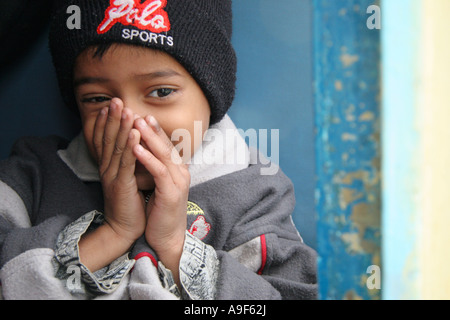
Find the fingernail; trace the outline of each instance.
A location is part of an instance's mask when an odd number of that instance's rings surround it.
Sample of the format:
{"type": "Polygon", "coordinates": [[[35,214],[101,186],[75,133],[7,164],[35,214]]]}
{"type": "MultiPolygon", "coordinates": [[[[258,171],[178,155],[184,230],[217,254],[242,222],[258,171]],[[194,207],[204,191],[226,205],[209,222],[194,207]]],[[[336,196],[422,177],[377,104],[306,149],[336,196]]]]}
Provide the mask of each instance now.
{"type": "Polygon", "coordinates": [[[159,131],[161,128],[157,120],[152,116],[151,115],[149,119],[150,125],[156,130],[154,131],[159,131]]]}
{"type": "Polygon", "coordinates": [[[145,150],[144,149],[139,143],[136,147],[137,150],[135,150],[139,153],[141,153],[145,150]]]}
{"type": "Polygon", "coordinates": [[[117,103],[112,100],[110,104],[110,109],[112,110],[116,110],[118,107],[117,103]]]}
{"type": "Polygon", "coordinates": [[[100,112],[102,116],[104,116],[108,113],[108,109],[107,108],[103,108],[100,112]]]}
{"type": "Polygon", "coordinates": [[[137,125],[143,127],[147,126],[147,124],[144,119],[141,118],[137,120],[137,125]]]}

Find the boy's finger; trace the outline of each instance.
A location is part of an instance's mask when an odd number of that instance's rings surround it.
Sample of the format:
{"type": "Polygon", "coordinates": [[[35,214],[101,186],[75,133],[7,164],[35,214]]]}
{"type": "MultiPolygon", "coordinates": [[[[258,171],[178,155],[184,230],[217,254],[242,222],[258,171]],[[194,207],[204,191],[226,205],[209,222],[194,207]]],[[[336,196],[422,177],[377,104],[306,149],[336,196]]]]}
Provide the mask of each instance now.
{"type": "Polygon", "coordinates": [[[93,140],[92,140],[95,150],[97,158],[97,163],[100,164],[102,158],[103,150],[103,138],[106,121],[108,113],[108,108],[105,107],[98,113],[94,127],[93,136],[93,140]]]}
{"type": "Polygon", "coordinates": [[[161,127],[156,119],[152,116],[147,116],[145,119],[147,123],[153,130],[158,137],[163,141],[167,148],[166,152],[170,152],[171,163],[176,166],[178,170],[176,171],[177,175],[173,177],[176,183],[184,184],[187,179],[190,183],[190,176],[188,164],[184,163],[182,158],[170,139],[165,132],[161,127]]]}
{"type": "Polygon", "coordinates": [[[137,128],[141,133],[142,140],[145,142],[152,155],[157,158],[162,165],[167,168],[174,182],[178,181],[180,177],[181,173],[177,163],[173,162],[173,153],[175,149],[170,141],[170,146],[162,137],[160,131],[164,131],[159,128],[159,130],[152,129],[144,119],[137,119],[135,123],[137,128]]]}
{"type": "Polygon", "coordinates": [[[156,185],[159,190],[163,193],[169,194],[173,191],[174,183],[168,168],[148,150],[142,146],[142,145],[138,144],[133,147],[134,154],[138,160],[148,171],[153,177],[156,185]]]}
{"type": "Polygon", "coordinates": [[[116,139],[114,149],[112,154],[110,163],[108,168],[111,172],[111,174],[117,175],[121,161],[129,139],[130,131],[132,129],[134,120],[133,118],[133,114],[129,108],[123,108],[122,113],[120,127],[116,139]]]}
{"type": "Polygon", "coordinates": [[[136,156],[134,155],[133,150],[134,147],[139,144],[141,138],[139,130],[134,129],[130,129],[123,154],[120,160],[118,173],[117,174],[117,178],[125,183],[131,182],[135,177],[136,156]]]}
{"type": "Polygon", "coordinates": [[[178,165],[182,163],[182,159],[178,152],[176,150],[172,142],[165,132],[160,126],[158,122],[155,117],[151,116],[147,116],[145,119],[148,125],[152,127],[157,136],[159,136],[166,146],[168,150],[171,150],[171,159],[173,163],[178,165]]]}
{"type": "Polygon", "coordinates": [[[123,104],[120,99],[115,98],[111,100],[111,102],[105,127],[105,131],[103,137],[103,146],[102,157],[100,166],[101,172],[104,172],[109,166],[111,159],[113,153],[115,148],[116,140],[118,133],[120,127],[123,104]]]}

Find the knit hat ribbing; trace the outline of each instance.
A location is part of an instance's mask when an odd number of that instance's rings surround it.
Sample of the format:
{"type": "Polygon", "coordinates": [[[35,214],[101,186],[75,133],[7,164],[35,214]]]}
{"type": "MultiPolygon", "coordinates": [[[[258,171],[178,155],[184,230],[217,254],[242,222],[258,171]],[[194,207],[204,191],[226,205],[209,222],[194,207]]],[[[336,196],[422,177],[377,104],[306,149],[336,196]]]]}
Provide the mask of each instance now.
{"type": "Polygon", "coordinates": [[[149,0],[143,1],[137,0],[55,0],[49,36],[49,45],[62,95],[68,107],[76,108],[73,90],[73,68],[76,57],[89,46],[113,43],[132,44],[161,50],[171,55],[190,73],[200,86],[209,102],[211,110],[211,125],[220,121],[229,109],[234,98],[236,77],[236,56],[231,43],[232,21],[231,0],[149,0]],[[80,9],[80,28],[69,28],[67,22],[69,17],[68,8],[74,4],[80,9]]]}

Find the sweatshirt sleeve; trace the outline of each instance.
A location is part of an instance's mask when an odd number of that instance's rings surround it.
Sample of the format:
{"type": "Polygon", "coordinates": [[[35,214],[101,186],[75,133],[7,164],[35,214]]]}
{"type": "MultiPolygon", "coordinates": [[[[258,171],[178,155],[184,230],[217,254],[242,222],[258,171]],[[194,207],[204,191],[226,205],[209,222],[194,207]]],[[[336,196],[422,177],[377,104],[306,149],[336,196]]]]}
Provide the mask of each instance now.
{"type": "Polygon", "coordinates": [[[292,240],[280,238],[274,234],[264,234],[249,241],[227,252],[222,250],[216,250],[187,232],[184,249],[180,262],[180,281],[182,285],[182,297],[186,299],[199,300],[278,300],[283,299],[308,300],[317,299],[316,262],[316,253],[299,240],[292,240]]]}
{"type": "Polygon", "coordinates": [[[218,262],[218,268],[214,295],[215,299],[236,300],[317,299],[317,253],[304,243],[292,220],[292,213],[295,206],[295,197],[292,183],[280,170],[275,176],[264,176],[260,174],[260,166],[252,166],[247,169],[198,186],[191,191],[190,197],[205,213],[208,233],[199,234],[201,241],[214,248],[214,253],[218,262]]]}
{"type": "Polygon", "coordinates": [[[49,218],[36,225],[31,225],[28,213],[26,208],[23,204],[22,200],[15,191],[4,183],[0,181],[0,187],[2,191],[0,198],[0,269],[7,263],[26,251],[42,248],[53,249],[56,240],[57,234],[54,230],[61,229],[70,222],[68,216],[60,215],[49,218]]]}
{"type": "MultiPolygon", "coordinates": [[[[316,253],[310,248],[301,242],[281,238],[274,234],[264,234],[254,240],[261,242],[260,246],[247,252],[239,251],[237,255],[235,251],[217,253],[220,258],[220,271],[217,286],[217,299],[239,299],[276,300],[281,299],[308,300],[317,299],[316,260],[316,253]],[[260,262],[258,267],[258,263],[251,263],[251,260],[260,262]]],[[[251,242],[242,245],[245,246],[252,246],[251,242]]]]}
{"type": "Polygon", "coordinates": [[[275,197],[271,199],[267,196],[247,212],[236,224],[231,231],[228,242],[223,249],[216,252],[220,262],[220,270],[217,282],[217,299],[257,299],[266,300],[283,299],[306,300],[317,299],[317,255],[315,251],[304,243],[291,219],[292,205],[286,205],[290,198],[282,197],[275,197]]]}
{"type": "Polygon", "coordinates": [[[54,276],[54,265],[52,261],[54,253],[53,249],[57,234],[51,231],[62,227],[69,222],[66,216],[58,216],[50,218],[37,225],[32,226],[25,206],[15,191],[4,183],[0,182],[0,238],[0,276],[2,295],[2,299],[71,299],[63,283],[54,276]]]}
{"type": "MultiPolygon", "coordinates": [[[[40,154],[44,154],[51,160],[56,158],[57,139],[46,139],[24,138],[18,140],[13,147],[10,157],[0,161],[0,268],[17,256],[29,250],[40,248],[53,249],[59,231],[72,220],[62,205],[57,208],[48,208],[41,205],[52,195],[55,199],[60,205],[64,201],[53,189],[47,193],[43,192],[50,186],[57,188],[54,182],[48,181],[49,174],[45,170],[44,162],[40,154]]],[[[58,171],[53,166],[52,171],[58,171]]]]}
{"type": "Polygon", "coordinates": [[[67,281],[61,279],[56,276],[57,267],[54,257],[58,235],[63,229],[79,217],[98,205],[85,196],[91,190],[98,189],[94,184],[83,184],[57,156],[57,151],[66,145],[64,141],[56,137],[46,138],[24,138],[16,142],[9,158],[0,161],[0,278],[3,299],[64,299],[83,298],[73,296],[67,289],[67,281]],[[65,184],[61,182],[64,178],[65,184]]]}
{"type": "Polygon", "coordinates": [[[55,261],[58,267],[56,275],[59,279],[64,280],[70,284],[71,271],[78,272],[80,280],[67,288],[74,293],[87,293],[93,296],[112,293],[116,290],[134,265],[134,260],[128,258],[128,253],[118,258],[109,265],[95,272],[92,272],[80,262],[78,243],[84,233],[96,228],[104,222],[104,216],[99,212],[93,211],[84,215],[64,228],[62,232],[58,235],[55,252],[55,261]]]}

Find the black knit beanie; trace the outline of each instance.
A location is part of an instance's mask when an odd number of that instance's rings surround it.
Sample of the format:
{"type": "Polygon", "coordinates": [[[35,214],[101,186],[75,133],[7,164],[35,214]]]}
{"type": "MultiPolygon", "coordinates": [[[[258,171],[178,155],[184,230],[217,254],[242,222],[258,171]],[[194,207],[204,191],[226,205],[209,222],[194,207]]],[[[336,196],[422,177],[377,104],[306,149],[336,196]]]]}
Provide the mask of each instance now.
{"type": "Polygon", "coordinates": [[[200,86],[209,102],[211,110],[210,125],[221,121],[234,100],[236,76],[236,57],[231,43],[232,19],[231,0],[84,0],[55,0],[49,36],[49,45],[62,95],[66,104],[70,107],[76,109],[73,87],[73,68],[76,57],[89,46],[116,43],[132,44],[161,50],[171,55],[190,73],[200,86]],[[70,19],[77,19],[73,15],[79,13],[79,26],[70,19]]]}

